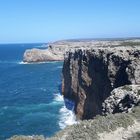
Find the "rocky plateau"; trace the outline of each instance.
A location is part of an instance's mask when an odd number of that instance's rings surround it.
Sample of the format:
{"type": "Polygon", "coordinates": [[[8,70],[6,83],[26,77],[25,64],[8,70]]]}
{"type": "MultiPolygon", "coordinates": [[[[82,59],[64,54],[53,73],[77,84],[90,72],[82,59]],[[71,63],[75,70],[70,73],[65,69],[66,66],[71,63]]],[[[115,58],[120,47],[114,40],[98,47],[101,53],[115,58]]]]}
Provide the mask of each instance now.
{"type": "Polygon", "coordinates": [[[109,40],[104,40],[86,39],[80,40],[68,40],[58,41],[51,43],[46,44],[48,45],[44,45],[45,47],[41,49],[37,49],[35,48],[26,50],[23,57],[23,61],[29,63],[41,62],[52,61],[62,61],[64,60],[64,56],[66,52],[73,51],[77,49],[90,49],[96,47],[104,47],[109,46],[111,47],[123,45],[125,46],[131,43],[131,45],[135,45],[140,44],[140,39],[127,39],[113,40],[107,39],[109,40]]]}

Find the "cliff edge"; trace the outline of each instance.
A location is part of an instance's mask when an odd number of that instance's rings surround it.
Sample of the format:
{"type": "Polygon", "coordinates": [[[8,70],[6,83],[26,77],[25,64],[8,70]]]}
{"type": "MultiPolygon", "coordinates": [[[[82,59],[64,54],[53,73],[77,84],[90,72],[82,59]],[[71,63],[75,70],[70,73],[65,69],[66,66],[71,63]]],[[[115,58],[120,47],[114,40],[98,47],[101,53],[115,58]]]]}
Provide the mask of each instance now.
{"type": "MultiPolygon", "coordinates": [[[[108,106],[111,106],[111,102],[109,105],[109,100],[106,99],[113,94],[112,91],[114,89],[126,85],[140,85],[140,47],[132,47],[128,46],[126,47],[123,46],[119,47],[97,47],[93,49],[85,50],[78,50],[74,52],[68,52],[64,60],[63,71],[62,94],[67,98],[75,102],[75,111],[77,118],[82,119],[91,119],[97,115],[106,114],[110,112],[115,113],[121,112],[118,107],[120,101],[126,98],[126,102],[132,101],[129,97],[131,96],[125,97],[122,96],[122,99],[119,99],[118,104],[113,106],[109,108],[108,106]]],[[[122,112],[125,111],[125,106],[124,108],[122,104],[122,112]]],[[[130,107],[129,108],[129,102],[127,108],[127,112],[130,107]]]]}
{"type": "Polygon", "coordinates": [[[129,44],[134,45],[140,44],[140,40],[139,39],[135,40],[137,39],[125,40],[127,39],[119,40],[100,40],[87,39],[83,40],[68,40],[58,41],[53,43],[49,43],[47,46],[47,48],[37,49],[35,48],[31,49],[27,49],[24,54],[23,59],[24,62],[32,63],[34,62],[38,62],[55,61],[63,61],[64,59],[64,54],[67,52],[77,49],[88,49],[96,47],[114,46],[125,45],[129,44]]]}

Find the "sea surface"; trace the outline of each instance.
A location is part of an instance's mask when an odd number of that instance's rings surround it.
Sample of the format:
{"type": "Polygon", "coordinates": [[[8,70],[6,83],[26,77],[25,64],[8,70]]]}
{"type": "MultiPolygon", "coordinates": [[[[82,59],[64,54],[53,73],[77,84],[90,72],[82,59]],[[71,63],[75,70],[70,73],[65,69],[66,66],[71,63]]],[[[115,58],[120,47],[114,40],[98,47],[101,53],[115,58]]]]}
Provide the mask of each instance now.
{"type": "Polygon", "coordinates": [[[58,131],[64,128],[68,125],[75,123],[75,118],[73,112],[65,107],[64,100],[61,94],[61,74],[63,62],[50,62],[39,64],[25,64],[22,62],[24,50],[31,48],[36,47],[40,48],[42,44],[1,44],[0,47],[0,140],[4,140],[14,135],[43,135],[49,137],[53,135],[58,131]]]}

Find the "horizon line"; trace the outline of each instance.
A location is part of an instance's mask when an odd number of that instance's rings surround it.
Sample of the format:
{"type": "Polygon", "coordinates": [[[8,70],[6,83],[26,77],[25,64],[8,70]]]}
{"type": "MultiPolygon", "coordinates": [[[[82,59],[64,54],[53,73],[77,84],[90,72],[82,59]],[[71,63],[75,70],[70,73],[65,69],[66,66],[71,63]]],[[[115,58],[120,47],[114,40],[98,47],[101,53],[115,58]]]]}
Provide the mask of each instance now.
{"type": "Polygon", "coordinates": [[[54,41],[40,42],[9,42],[5,43],[7,42],[1,43],[0,44],[0,45],[9,44],[45,44],[61,41],[75,41],[78,40],[76,41],[81,40],[98,40],[103,41],[101,40],[105,41],[110,40],[114,41],[112,40],[116,41],[114,40],[118,41],[121,40],[119,41],[124,40],[139,39],[140,39],[140,37],[102,37],[100,38],[76,38],[66,39],[62,39],[58,40],[60,39],[54,41]]]}

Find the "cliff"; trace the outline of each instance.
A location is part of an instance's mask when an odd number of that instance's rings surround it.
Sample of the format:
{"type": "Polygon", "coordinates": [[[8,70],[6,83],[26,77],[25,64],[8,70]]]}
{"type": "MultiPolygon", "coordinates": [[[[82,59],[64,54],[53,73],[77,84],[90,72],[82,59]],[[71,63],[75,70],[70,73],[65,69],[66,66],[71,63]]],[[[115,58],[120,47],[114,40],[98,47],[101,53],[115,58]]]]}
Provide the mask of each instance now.
{"type": "Polygon", "coordinates": [[[38,49],[35,48],[31,49],[27,49],[24,54],[23,59],[24,62],[32,63],[33,62],[37,62],[54,61],[63,61],[64,59],[64,54],[72,50],[79,49],[88,49],[101,46],[118,46],[122,44],[125,45],[129,44],[134,45],[140,44],[140,40],[134,40],[136,39],[128,40],[98,40],[87,39],[83,40],[67,40],[59,41],[52,43],[50,43],[46,46],[48,46],[47,50],[46,48],[38,49]]]}
{"type": "Polygon", "coordinates": [[[63,66],[63,71],[62,92],[65,97],[76,103],[74,107],[77,118],[84,120],[79,122],[73,126],[69,126],[63,130],[57,133],[54,137],[50,138],[46,138],[42,136],[14,136],[8,139],[11,140],[113,140],[129,140],[140,139],[140,47],[124,46],[108,47],[106,46],[102,47],[94,46],[94,48],[84,48],[76,50],[72,50],[66,54],[63,66]]]}
{"type": "Polygon", "coordinates": [[[30,63],[37,62],[53,61],[63,61],[64,58],[62,52],[60,51],[59,50],[56,54],[56,49],[54,52],[51,48],[45,49],[37,49],[33,48],[35,49],[30,49],[25,51],[23,58],[23,61],[26,62],[30,63]]]}
{"type": "MultiPolygon", "coordinates": [[[[107,100],[113,93],[111,91],[115,88],[126,85],[140,85],[140,47],[131,47],[129,46],[125,47],[101,47],[100,48],[96,47],[94,49],[84,50],[78,50],[74,52],[67,53],[64,63],[63,68],[63,73],[62,92],[65,97],[75,102],[75,111],[77,118],[82,119],[91,119],[97,115],[106,114],[111,110],[108,106],[112,103],[109,104],[109,99],[107,100]],[[106,100],[106,105],[105,103],[106,100]]],[[[112,113],[116,113],[121,112],[117,107],[119,106],[119,102],[126,98],[126,102],[130,102],[129,101],[129,96],[122,97],[117,104],[113,106],[112,113]]],[[[128,103],[128,106],[123,107],[122,112],[128,110],[130,108],[128,103]]],[[[139,98],[138,101],[139,103],[139,98]]]]}

